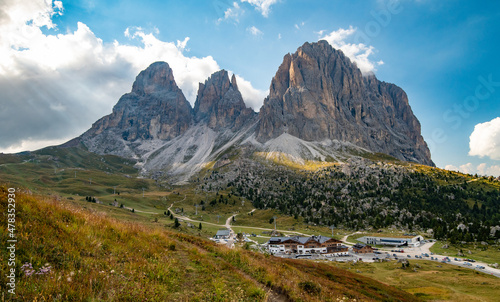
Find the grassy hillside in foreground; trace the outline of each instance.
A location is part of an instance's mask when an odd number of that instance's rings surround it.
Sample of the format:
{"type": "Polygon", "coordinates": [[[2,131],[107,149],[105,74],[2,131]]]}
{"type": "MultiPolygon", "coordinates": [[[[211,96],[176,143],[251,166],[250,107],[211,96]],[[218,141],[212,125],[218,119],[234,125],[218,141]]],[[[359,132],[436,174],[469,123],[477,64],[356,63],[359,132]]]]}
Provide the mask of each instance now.
{"type": "MultiPolygon", "coordinates": [[[[164,226],[153,227],[135,223],[124,223],[96,212],[91,212],[62,200],[16,193],[16,233],[18,237],[16,260],[17,294],[13,301],[117,301],[337,301],[344,298],[360,301],[417,301],[415,297],[369,278],[324,264],[308,261],[286,260],[238,249],[231,250],[196,237],[179,233],[164,226]],[[29,276],[19,270],[24,263],[30,263],[37,273],[44,267],[47,273],[29,276]]],[[[0,209],[2,213],[7,213],[7,192],[5,187],[0,187],[0,209]]],[[[0,267],[0,285],[5,292],[7,265],[4,261],[0,267]]],[[[8,233],[3,227],[0,232],[0,240],[6,242],[8,233]]],[[[2,249],[0,259],[7,259],[7,249],[2,249]]]]}
{"type": "Polygon", "coordinates": [[[395,261],[378,263],[334,263],[336,267],[353,270],[361,274],[384,282],[390,285],[396,286],[417,296],[426,301],[497,301],[500,294],[500,279],[496,277],[492,276],[469,269],[448,264],[438,263],[431,261],[423,261],[409,260],[410,266],[405,269],[401,269],[402,264],[395,261]]]}

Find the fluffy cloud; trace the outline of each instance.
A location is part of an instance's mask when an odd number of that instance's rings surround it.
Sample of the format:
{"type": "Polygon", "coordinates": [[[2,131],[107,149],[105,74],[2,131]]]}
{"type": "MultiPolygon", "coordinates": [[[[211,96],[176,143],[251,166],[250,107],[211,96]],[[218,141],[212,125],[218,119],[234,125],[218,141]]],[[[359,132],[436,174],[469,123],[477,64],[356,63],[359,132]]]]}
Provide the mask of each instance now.
{"type": "Polygon", "coordinates": [[[376,71],[376,66],[384,64],[383,61],[374,62],[369,58],[374,52],[374,47],[372,46],[361,43],[352,43],[346,42],[353,38],[357,30],[351,26],[347,29],[339,28],[339,29],[328,34],[324,35],[324,30],[317,32],[320,37],[319,40],[326,40],[334,48],[342,50],[346,56],[356,63],[359,69],[365,74],[376,71]]]}
{"type": "Polygon", "coordinates": [[[237,2],[233,2],[232,6],[228,7],[224,12],[224,16],[218,19],[216,22],[218,24],[223,21],[233,20],[236,24],[237,22],[238,24],[240,15],[245,11],[241,8],[237,2]]]}
{"type": "Polygon", "coordinates": [[[254,26],[250,26],[252,27],[248,27],[247,30],[250,33],[255,36],[258,36],[263,34],[263,32],[254,26]]]}
{"type": "Polygon", "coordinates": [[[494,160],[500,160],[500,117],[492,120],[488,122],[477,124],[474,129],[470,137],[469,147],[470,147],[469,155],[474,156],[484,157],[488,157],[494,160]]]}
{"type": "Polygon", "coordinates": [[[456,171],[461,172],[467,174],[477,174],[483,176],[493,176],[497,177],[500,176],[500,166],[498,165],[493,165],[489,166],[485,163],[482,163],[476,166],[471,163],[466,163],[468,164],[459,165],[461,166],[457,167],[453,165],[445,165],[444,169],[452,171],[456,171]]]}
{"type": "Polygon", "coordinates": [[[247,106],[251,108],[255,111],[259,110],[263,103],[264,98],[268,95],[268,91],[264,91],[256,89],[252,86],[250,82],[241,77],[237,75],[236,76],[238,87],[247,106]]]}
{"type": "Polygon", "coordinates": [[[241,0],[241,2],[246,2],[254,6],[255,6],[255,8],[261,12],[263,16],[267,18],[269,14],[271,6],[278,2],[278,0],[241,0]]]}
{"type": "MultiPolygon", "coordinates": [[[[64,13],[61,1],[32,0],[28,1],[5,0],[0,3],[0,86],[2,96],[0,106],[0,127],[2,131],[0,142],[0,152],[16,152],[36,149],[49,144],[57,144],[76,136],[87,129],[99,118],[109,113],[121,95],[130,90],[133,80],[138,73],[155,61],[167,61],[172,68],[177,83],[192,104],[195,100],[199,82],[203,82],[214,72],[220,69],[216,61],[210,56],[201,58],[185,56],[185,51],[189,38],[173,42],[165,42],[156,38],[157,30],[152,33],[146,33],[140,28],[128,28],[124,34],[137,45],[120,44],[116,41],[112,43],[105,43],[95,35],[87,25],[79,22],[75,31],[56,35],[47,35],[42,32],[41,27],[57,29],[52,20],[53,15],[64,13]]],[[[256,93],[250,83],[246,84],[242,78],[242,92],[244,99],[253,102],[256,93]]]]}

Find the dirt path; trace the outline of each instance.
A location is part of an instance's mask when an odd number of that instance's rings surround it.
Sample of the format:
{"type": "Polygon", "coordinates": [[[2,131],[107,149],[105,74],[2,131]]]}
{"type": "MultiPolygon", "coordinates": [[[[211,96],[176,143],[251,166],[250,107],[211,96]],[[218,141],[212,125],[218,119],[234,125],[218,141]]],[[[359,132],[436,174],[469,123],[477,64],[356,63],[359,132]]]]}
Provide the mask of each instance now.
{"type": "Polygon", "coordinates": [[[134,212],[149,214],[154,214],[152,215],[160,214],[162,213],[153,212],[149,212],[138,210],[128,207],[123,207],[126,209],[130,210],[130,211],[134,210],[134,212]]]}

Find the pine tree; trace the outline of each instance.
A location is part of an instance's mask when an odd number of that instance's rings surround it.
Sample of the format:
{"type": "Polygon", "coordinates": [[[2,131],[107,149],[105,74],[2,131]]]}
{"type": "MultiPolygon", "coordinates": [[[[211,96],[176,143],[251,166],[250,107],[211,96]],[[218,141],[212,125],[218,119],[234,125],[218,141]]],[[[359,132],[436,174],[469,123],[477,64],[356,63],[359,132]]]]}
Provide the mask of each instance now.
{"type": "Polygon", "coordinates": [[[202,226],[201,221],[199,225],[199,230],[202,230],[202,226]]]}
{"type": "Polygon", "coordinates": [[[177,228],[181,225],[180,224],[178,220],[178,218],[175,218],[174,225],[175,228],[177,228]]]}

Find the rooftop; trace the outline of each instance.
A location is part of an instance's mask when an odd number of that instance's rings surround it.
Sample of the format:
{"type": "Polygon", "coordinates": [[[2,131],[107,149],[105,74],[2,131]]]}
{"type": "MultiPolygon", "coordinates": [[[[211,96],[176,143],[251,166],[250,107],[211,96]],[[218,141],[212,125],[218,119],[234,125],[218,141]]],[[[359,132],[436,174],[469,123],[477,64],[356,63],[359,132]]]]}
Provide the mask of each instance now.
{"type": "MultiPolygon", "coordinates": [[[[328,241],[332,239],[332,238],[320,235],[319,236],[303,237],[299,236],[287,237],[271,237],[269,241],[269,243],[274,243],[274,244],[283,242],[287,240],[289,240],[293,241],[297,243],[304,244],[312,240],[321,244],[328,241]]],[[[338,241],[335,239],[334,239],[334,240],[338,241]]]]}
{"type": "Polygon", "coordinates": [[[354,245],[353,248],[358,249],[360,249],[366,246],[365,244],[358,243],[354,245]]]}
{"type": "Polygon", "coordinates": [[[217,231],[216,236],[229,236],[230,234],[230,230],[226,229],[221,229],[217,231]]]}

